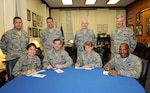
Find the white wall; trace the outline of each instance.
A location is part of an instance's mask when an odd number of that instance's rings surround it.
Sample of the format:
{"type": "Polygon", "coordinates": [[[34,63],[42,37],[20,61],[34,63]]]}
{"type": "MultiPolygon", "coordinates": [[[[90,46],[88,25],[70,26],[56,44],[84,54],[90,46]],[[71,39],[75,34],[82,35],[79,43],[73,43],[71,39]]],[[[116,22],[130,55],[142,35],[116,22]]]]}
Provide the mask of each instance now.
{"type": "Polygon", "coordinates": [[[56,25],[59,29],[62,24],[65,36],[65,39],[69,37],[67,33],[70,31],[67,31],[67,20],[66,15],[67,17],[67,11],[70,11],[71,12],[71,16],[72,26],[73,35],[75,35],[76,31],[80,29],[81,27],[81,22],[83,19],[87,19],[89,21],[89,25],[88,27],[93,30],[96,36],[97,36],[98,31],[97,30],[97,25],[100,24],[107,24],[108,26],[108,30],[104,33],[111,34],[111,31],[115,29],[116,27],[116,16],[119,15],[124,15],[122,16],[126,17],[126,10],[124,9],[117,9],[101,8],[103,9],[83,10],[77,10],[79,9],[73,10],[66,10],[52,9],[51,11],[51,15],[53,18],[55,23],[55,27],[56,25]]]}

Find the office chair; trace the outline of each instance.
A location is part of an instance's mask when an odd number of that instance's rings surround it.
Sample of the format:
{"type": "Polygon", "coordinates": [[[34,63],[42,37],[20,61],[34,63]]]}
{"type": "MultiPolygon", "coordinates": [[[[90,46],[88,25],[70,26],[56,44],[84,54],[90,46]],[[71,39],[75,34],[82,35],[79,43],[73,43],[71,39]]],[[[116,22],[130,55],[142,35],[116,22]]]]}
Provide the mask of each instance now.
{"type": "Polygon", "coordinates": [[[142,70],[141,75],[139,79],[137,79],[140,84],[144,87],[145,87],[145,83],[147,78],[147,76],[149,65],[149,60],[141,59],[142,61],[142,70]]]}
{"type": "Polygon", "coordinates": [[[17,59],[14,59],[6,61],[6,70],[8,74],[8,81],[12,80],[14,77],[12,74],[12,71],[15,65],[19,58],[15,58],[17,59]]]}

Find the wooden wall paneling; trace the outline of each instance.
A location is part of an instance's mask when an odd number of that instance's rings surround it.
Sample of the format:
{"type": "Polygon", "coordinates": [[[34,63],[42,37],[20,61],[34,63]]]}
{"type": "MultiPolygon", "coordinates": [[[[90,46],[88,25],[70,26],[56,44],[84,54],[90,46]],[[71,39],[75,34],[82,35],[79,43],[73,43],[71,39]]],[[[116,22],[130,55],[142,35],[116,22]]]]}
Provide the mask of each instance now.
{"type": "MultiPolygon", "coordinates": [[[[143,40],[145,40],[146,46],[150,40],[150,36],[147,36],[146,31],[146,18],[150,17],[150,0],[136,0],[136,1],[131,4],[132,5],[127,6],[126,10],[127,16],[126,20],[127,18],[127,22],[128,20],[128,13],[132,11],[133,12],[133,16],[132,19],[133,17],[134,32],[135,34],[136,32],[136,14],[139,12],[141,12],[140,19],[140,21],[143,27],[143,32],[142,36],[136,36],[137,41],[143,43],[143,40]]],[[[128,26],[128,22],[127,23],[128,26]]]]}

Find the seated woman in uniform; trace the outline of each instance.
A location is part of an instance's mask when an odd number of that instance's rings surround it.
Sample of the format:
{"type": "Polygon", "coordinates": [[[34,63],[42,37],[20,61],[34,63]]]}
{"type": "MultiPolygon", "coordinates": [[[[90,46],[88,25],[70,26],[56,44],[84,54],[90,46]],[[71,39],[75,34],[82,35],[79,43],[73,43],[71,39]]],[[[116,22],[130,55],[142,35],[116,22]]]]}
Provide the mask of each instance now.
{"type": "Polygon", "coordinates": [[[35,55],[36,51],[36,45],[33,43],[29,43],[31,44],[27,45],[26,50],[27,54],[26,54],[19,58],[19,59],[15,65],[12,73],[15,77],[17,77],[21,75],[28,75],[33,73],[41,69],[41,62],[38,56],[35,55]]]}
{"type": "Polygon", "coordinates": [[[100,55],[94,51],[93,50],[93,45],[91,41],[86,41],[83,46],[85,51],[81,53],[81,55],[77,57],[77,61],[75,65],[76,67],[80,67],[80,66],[84,68],[98,68],[102,67],[102,63],[100,55]]]}

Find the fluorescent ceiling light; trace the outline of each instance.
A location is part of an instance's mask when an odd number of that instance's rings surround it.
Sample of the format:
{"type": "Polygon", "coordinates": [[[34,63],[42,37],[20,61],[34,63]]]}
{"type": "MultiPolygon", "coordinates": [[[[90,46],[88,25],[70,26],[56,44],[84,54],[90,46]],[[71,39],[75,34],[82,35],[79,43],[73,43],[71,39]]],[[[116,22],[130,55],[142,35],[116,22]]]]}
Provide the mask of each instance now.
{"type": "Polygon", "coordinates": [[[109,4],[115,4],[119,2],[121,0],[110,0],[106,3],[109,4]]]}
{"type": "Polygon", "coordinates": [[[62,0],[63,5],[72,5],[72,0],[62,0]]]}
{"type": "Polygon", "coordinates": [[[86,0],[85,4],[95,4],[96,0],[86,0]]]}

